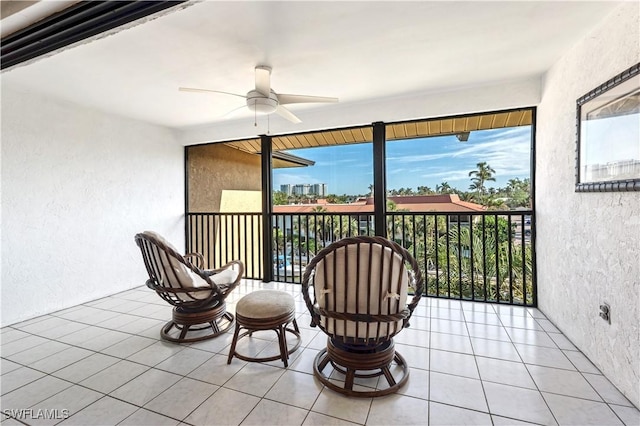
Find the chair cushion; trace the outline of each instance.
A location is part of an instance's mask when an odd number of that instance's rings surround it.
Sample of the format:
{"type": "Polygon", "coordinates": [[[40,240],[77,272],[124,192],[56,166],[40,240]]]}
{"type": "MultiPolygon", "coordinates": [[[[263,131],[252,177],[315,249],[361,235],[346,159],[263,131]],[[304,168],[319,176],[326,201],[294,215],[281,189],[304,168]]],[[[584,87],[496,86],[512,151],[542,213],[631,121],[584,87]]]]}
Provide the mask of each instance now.
{"type": "MultiPolygon", "coordinates": [[[[159,274],[160,285],[164,287],[179,288],[192,287],[202,289],[206,288],[211,289],[210,284],[198,274],[194,272],[178,259],[162,250],[158,250],[158,252],[152,251],[153,255],[159,257],[154,261],[158,265],[165,265],[165,267],[160,269],[159,274]]],[[[223,287],[233,283],[238,277],[239,271],[230,268],[219,272],[209,278],[217,285],[223,287]]],[[[200,290],[186,293],[177,293],[176,296],[183,301],[187,302],[195,300],[201,300],[210,297],[212,290],[200,290]]],[[[145,231],[142,234],[162,244],[178,253],[180,253],[172,244],[159,234],[153,231],[145,231]]]]}
{"type": "Polygon", "coordinates": [[[142,234],[158,241],[168,247],[177,252],[179,252],[175,246],[161,235],[158,233],[154,231],[144,231],[142,234]]]}
{"type": "MultiPolygon", "coordinates": [[[[339,248],[320,261],[315,268],[314,287],[319,307],[331,311],[343,313],[383,314],[396,314],[406,307],[409,277],[401,256],[386,246],[364,244],[353,244],[339,248]]],[[[329,334],[355,338],[375,338],[395,335],[402,327],[402,320],[388,323],[371,323],[329,319],[322,316],[322,324],[329,334]]]]}
{"type": "MultiPolygon", "coordinates": [[[[210,276],[211,281],[212,281],[224,291],[224,287],[228,285],[233,283],[237,278],[239,272],[235,270],[231,269],[226,269],[215,274],[210,276]]],[[[212,291],[199,291],[197,292],[193,292],[187,293],[192,297],[196,299],[204,299],[209,297],[212,291]]],[[[194,283],[194,287],[205,287],[210,288],[209,284],[200,277],[188,270],[188,272],[195,276],[194,283]]]]}
{"type": "Polygon", "coordinates": [[[237,279],[239,271],[232,269],[226,269],[219,272],[209,277],[215,284],[220,286],[232,284],[237,279]]]}
{"type": "MultiPolygon", "coordinates": [[[[159,258],[154,260],[159,264],[165,265],[167,268],[170,264],[171,270],[161,270],[159,279],[162,286],[174,288],[195,287],[210,287],[208,283],[202,278],[189,269],[186,265],[179,260],[163,251],[158,250],[159,258]]],[[[172,244],[159,234],[153,231],[144,231],[143,235],[147,236],[161,243],[179,253],[180,253],[172,244]]],[[[202,291],[178,295],[178,297],[185,301],[189,301],[195,299],[204,299],[210,296],[210,292],[202,291]]]]}

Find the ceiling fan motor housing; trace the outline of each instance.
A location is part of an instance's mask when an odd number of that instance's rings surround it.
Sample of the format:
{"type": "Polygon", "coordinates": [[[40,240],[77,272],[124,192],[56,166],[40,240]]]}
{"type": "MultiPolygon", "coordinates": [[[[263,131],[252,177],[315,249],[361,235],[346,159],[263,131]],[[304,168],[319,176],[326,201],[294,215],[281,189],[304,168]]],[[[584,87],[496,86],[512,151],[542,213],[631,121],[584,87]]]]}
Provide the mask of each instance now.
{"type": "Polygon", "coordinates": [[[277,96],[273,91],[270,92],[268,97],[264,95],[256,90],[252,90],[247,93],[246,98],[247,105],[250,110],[255,112],[259,114],[270,114],[276,111],[279,103],[277,96]]]}

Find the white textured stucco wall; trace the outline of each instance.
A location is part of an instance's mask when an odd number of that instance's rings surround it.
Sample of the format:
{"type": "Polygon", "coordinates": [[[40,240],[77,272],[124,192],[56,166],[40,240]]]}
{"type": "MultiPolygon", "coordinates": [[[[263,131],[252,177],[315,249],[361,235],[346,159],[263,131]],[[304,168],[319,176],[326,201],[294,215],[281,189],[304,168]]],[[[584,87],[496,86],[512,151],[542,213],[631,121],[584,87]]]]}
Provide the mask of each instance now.
{"type": "Polygon", "coordinates": [[[163,233],[179,247],[184,247],[184,181],[183,148],[170,130],[32,95],[2,85],[2,143],[1,147],[2,175],[2,269],[1,320],[2,326],[145,284],[145,272],[140,253],[133,240],[134,234],[149,228],[163,233]]]}
{"type": "Polygon", "coordinates": [[[537,253],[539,307],[596,365],[636,406],[640,406],[640,193],[575,193],[574,187],[576,124],[576,99],[631,66],[640,61],[640,2],[628,2],[602,21],[601,25],[559,60],[547,74],[543,82],[543,95],[538,110],[536,169],[537,253]],[[598,316],[599,304],[605,301],[611,305],[611,326],[598,316]]]}

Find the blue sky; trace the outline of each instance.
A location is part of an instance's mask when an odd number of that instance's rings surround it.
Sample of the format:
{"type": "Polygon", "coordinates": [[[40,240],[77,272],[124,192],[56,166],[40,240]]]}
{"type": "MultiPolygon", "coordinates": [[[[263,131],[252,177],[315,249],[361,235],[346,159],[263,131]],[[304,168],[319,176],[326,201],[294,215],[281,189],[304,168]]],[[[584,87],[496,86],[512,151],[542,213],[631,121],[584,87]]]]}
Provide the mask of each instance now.
{"type": "MultiPolygon", "coordinates": [[[[416,190],[418,186],[428,186],[433,189],[444,181],[448,182],[450,186],[463,190],[468,190],[470,184],[469,171],[476,169],[476,163],[486,161],[495,171],[496,182],[488,182],[487,186],[504,187],[510,178],[530,178],[530,169],[531,127],[521,127],[471,132],[468,142],[460,143],[455,136],[447,136],[394,141],[388,142],[386,147],[387,165],[387,190],[411,187],[416,190]]],[[[372,144],[362,144],[291,150],[286,152],[317,162],[314,166],[302,168],[274,169],[273,174],[274,190],[280,190],[280,184],[327,183],[329,193],[354,195],[369,193],[368,186],[373,183],[372,160],[372,144]]]]}

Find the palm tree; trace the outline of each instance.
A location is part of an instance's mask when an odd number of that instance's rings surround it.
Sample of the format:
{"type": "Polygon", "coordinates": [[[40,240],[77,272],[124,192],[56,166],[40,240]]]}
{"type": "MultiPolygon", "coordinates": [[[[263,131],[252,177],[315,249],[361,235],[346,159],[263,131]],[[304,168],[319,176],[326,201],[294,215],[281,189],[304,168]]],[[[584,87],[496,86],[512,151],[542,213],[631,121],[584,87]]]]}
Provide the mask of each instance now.
{"type": "Polygon", "coordinates": [[[433,190],[428,186],[419,186],[418,185],[417,190],[418,195],[428,195],[433,193],[433,190]]]}
{"type": "Polygon", "coordinates": [[[470,186],[470,190],[475,190],[477,193],[477,201],[486,206],[489,202],[489,198],[487,195],[487,191],[485,186],[485,182],[490,181],[495,181],[493,174],[496,172],[485,162],[477,163],[477,170],[473,170],[469,172],[469,177],[473,176],[471,180],[472,180],[472,185],[470,186]]]}
{"type": "Polygon", "coordinates": [[[507,186],[505,190],[509,196],[510,195],[521,185],[522,181],[518,178],[512,178],[507,181],[507,186]]]}
{"type": "Polygon", "coordinates": [[[473,294],[477,297],[492,300],[506,300],[512,296],[517,300],[523,301],[526,293],[526,299],[530,302],[533,292],[533,274],[532,251],[530,246],[512,246],[509,251],[509,242],[513,235],[509,228],[507,219],[488,216],[484,224],[476,222],[470,226],[453,226],[449,229],[448,238],[442,237],[438,240],[438,256],[441,291],[448,291],[457,296],[469,297],[473,294]]]}
{"type": "Polygon", "coordinates": [[[351,216],[339,215],[332,215],[330,219],[332,233],[334,240],[338,240],[344,238],[358,235],[359,231],[358,221],[355,217],[351,216]]]}
{"type": "Polygon", "coordinates": [[[329,224],[329,218],[326,214],[326,209],[321,206],[317,206],[312,209],[312,212],[316,214],[306,216],[306,222],[302,225],[304,230],[308,230],[307,241],[313,240],[313,244],[314,248],[319,249],[323,248],[330,233],[329,224]]]}
{"type": "Polygon", "coordinates": [[[396,203],[390,200],[387,200],[386,207],[388,213],[387,220],[387,238],[391,239],[406,248],[413,244],[407,237],[413,234],[414,224],[411,219],[407,219],[404,214],[393,214],[396,213],[408,212],[410,210],[404,209],[398,209],[396,203]]]}
{"type": "Polygon", "coordinates": [[[486,162],[477,163],[477,170],[470,171],[469,174],[470,177],[473,176],[472,181],[478,183],[478,187],[484,191],[485,188],[484,183],[488,181],[496,181],[492,174],[495,174],[495,170],[490,167],[486,162]]]}
{"type": "Polygon", "coordinates": [[[453,188],[445,181],[443,181],[441,185],[436,185],[436,193],[445,194],[450,194],[453,190],[453,188]]]}
{"type": "Polygon", "coordinates": [[[472,181],[472,183],[469,187],[469,190],[472,191],[476,192],[480,194],[482,192],[484,188],[480,182],[476,181],[472,181]]]}
{"type": "Polygon", "coordinates": [[[514,179],[509,179],[507,183],[506,192],[509,198],[508,203],[509,207],[526,207],[530,206],[530,188],[529,179],[520,180],[518,177],[514,179]]]}

